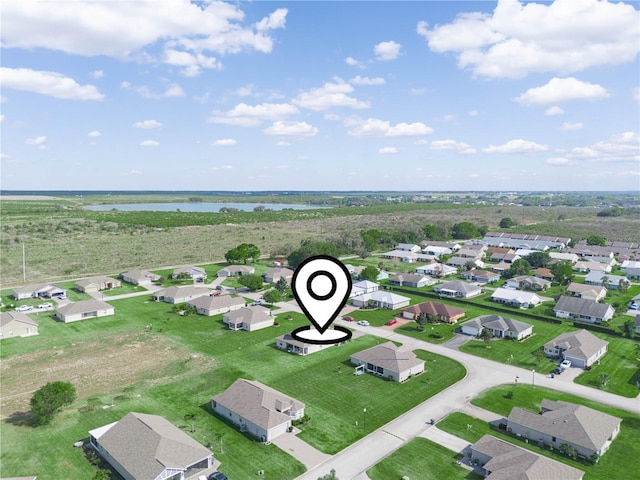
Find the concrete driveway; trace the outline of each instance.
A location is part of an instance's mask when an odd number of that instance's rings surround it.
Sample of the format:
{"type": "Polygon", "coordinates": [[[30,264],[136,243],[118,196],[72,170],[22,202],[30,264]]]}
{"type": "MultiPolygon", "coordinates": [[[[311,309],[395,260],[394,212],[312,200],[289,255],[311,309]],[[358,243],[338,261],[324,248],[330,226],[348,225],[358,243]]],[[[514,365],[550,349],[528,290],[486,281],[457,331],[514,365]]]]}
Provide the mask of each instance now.
{"type": "Polygon", "coordinates": [[[319,465],[331,457],[329,455],[321,452],[297,437],[297,434],[301,431],[294,427],[294,431],[290,433],[288,432],[274,439],[272,443],[279,447],[280,449],[289,454],[305,465],[305,467],[309,470],[319,465]]]}

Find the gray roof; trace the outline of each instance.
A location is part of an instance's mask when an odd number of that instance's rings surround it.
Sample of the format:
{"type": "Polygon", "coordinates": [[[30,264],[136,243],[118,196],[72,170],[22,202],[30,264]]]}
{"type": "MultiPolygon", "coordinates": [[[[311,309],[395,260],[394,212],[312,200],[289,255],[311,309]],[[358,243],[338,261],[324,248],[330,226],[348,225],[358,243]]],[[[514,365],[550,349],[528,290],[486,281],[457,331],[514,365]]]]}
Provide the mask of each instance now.
{"type": "Polygon", "coordinates": [[[188,301],[188,305],[198,308],[203,308],[209,310],[235,306],[238,305],[245,305],[245,300],[240,297],[232,297],[228,295],[223,295],[219,296],[202,296],[188,301]]]}
{"type": "Polygon", "coordinates": [[[107,283],[119,283],[120,281],[111,277],[101,275],[77,281],[76,284],[77,285],[84,287],[95,284],[95,285],[99,285],[107,283]]]}
{"type": "Polygon", "coordinates": [[[576,297],[566,296],[562,295],[554,308],[554,311],[558,311],[569,312],[575,314],[597,318],[603,318],[608,310],[612,308],[611,306],[605,303],[599,303],[593,300],[576,297]]]}
{"type": "Polygon", "coordinates": [[[199,287],[188,285],[190,286],[174,286],[166,288],[155,293],[154,296],[162,296],[172,298],[182,298],[187,296],[198,295],[207,295],[211,292],[208,288],[204,287],[199,287]]]}
{"type": "Polygon", "coordinates": [[[584,284],[572,282],[567,289],[569,292],[576,293],[585,294],[590,293],[595,296],[599,295],[606,292],[606,288],[602,286],[584,284]]]}
{"type": "Polygon", "coordinates": [[[144,270],[138,269],[134,269],[127,272],[122,273],[121,276],[137,280],[143,280],[148,278],[153,280],[161,278],[160,276],[144,270]]]}
{"type": "Polygon", "coordinates": [[[272,268],[265,271],[263,274],[266,277],[289,277],[293,276],[294,271],[290,269],[285,267],[275,267],[277,268],[272,268]]]}
{"type": "Polygon", "coordinates": [[[434,291],[447,290],[455,291],[459,292],[470,293],[481,291],[481,287],[468,283],[460,281],[451,281],[443,284],[434,288],[434,291]]]}
{"type": "Polygon", "coordinates": [[[16,322],[22,323],[37,327],[39,325],[27,315],[23,312],[9,311],[5,311],[0,314],[0,327],[4,327],[9,324],[15,321],[16,322]]]}
{"type": "Polygon", "coordinates": [[[529,329],[532,325],[518,321],[508,317],[504,317],[497,315],[483,315],[460,324],[461,326],[470,325],[475,326],[479,331],[483,328],[490,328],[496,330],[507,331],[516,333],[520,333],[529,329]]]}
{"type": "Polygon", "coordinates": [[[196,272],[199,273],[204,274],[206,273],[204,269],[204,268],[199,267],[195,266],[186,266],[177,268],[173,271],[173,275],[177,275],[185,273],[187,273],[187,274],[196,272]]]}
{"type": "Polygon", "coordinates": [[[288,333],[281,336],[277,337],[277,340],[280,340],[287,343],[301,348],[308,347],[318,344],[315,344],[307,343],[296,339],[289,333],[288,333]]]}
{"type": "Polygon", "coordinates": [[[290,417],[286,412],[290,409],[298,411],[304,408],[305,404],[259,382],[239,378],[223,392],[210,398],[216,402],[264,429],[269,429],[289,421],[290,417]]]}
{"type": "Polygon", "coordinates": [[[420,274],[402,273],[391,276],[389,280],[401,283],[406,282],[419,283],[425,279],[429,282],[426,283],[431,284],[436,282],[428,276],[420,274]]]}
{"type": "Polygon", "coordinates": [[[227,313],[223,316],[232,323],[240,323],[255,324],[264,322],[268,320],[274,321],[274,317],[269,315],[269,310],[262,307],[248,306],[227,313]]]}
{"type": "Polygon", "coordinates": [[[514,407],[508,417],[509,421],[558,438],[565,441],[581,446],[586,449],[599,451],[606,443],[623,419],[618,418],[581,405],[560,401],[541,400],[542,414],[532,412],[519,407],[514,407]]]}
{"type": "Polygon", "coordinates": [[[584,329],[581,330],[563,333],[546,344],[545,348],[549,349],[554,348],[558,348],[563,351],[563,354],[572,357],[587,360],[610,343],[603,340],[584,329]]]}
{"type": "Polygon", "coordinates": [[[424,361],[416,357],[413,351],[406,348],[398,347],[390,341],[362,351],[352,355],[351,358],[360,361],[381,367],[388,371],[399,373],[415,366],[424,365],[424,361]]]}
{"type": "Polygon", "coordinates": [[[472,446],[472,450],[492,458],[483,467],[492,473],[486,478],[490,480],[581,480],[585,472],[548,458],[531,452],[494,437],[490,434],[486,434],[472,446]]]}
{"type": "Polygon", "coordinates": [[[482,278],[486,279],[499,278],[500,276],[499,274],[486,270],[476,269],[472,269],[472,270],[465,272],[464,272],[460,275],[467,277],[475,276],[477,278],[482,278]]]}
{"type": "Polygon", "coordinates": [[[537,285],[541,287],[548,287],[551,285],[551,281],[546,280],[538,277],[527,275],[518,276],[510,279],[519,283],[524,282],[528,282],[533,285],[537,285]]]}
{"type": "Polygon", "coordinates": [[[113,309],[114,307],[106,303],[96,299],[91,299],[77,302],[72,302],[57,308],[56,313],[61,314],[66,316],[71,315],[88,312],[91,312],[99,310],[104,310],[113,309]]]}
{"type": "Polygon", "coordinates": [[[230,265],[219,270],[221,271],[225,271],[233,274],[234,273],[250,273],[248,274],[255,272],[255,268],[247,265],[230,265]]]}
{"type": "Polygon", "coordinates": [[[210,451],[161,416],[130,412],[99,437],[98,442],[105,450],[137,480],[153,480],[167,468],[174,468],[183,469],[211,455],[210,451]]]}

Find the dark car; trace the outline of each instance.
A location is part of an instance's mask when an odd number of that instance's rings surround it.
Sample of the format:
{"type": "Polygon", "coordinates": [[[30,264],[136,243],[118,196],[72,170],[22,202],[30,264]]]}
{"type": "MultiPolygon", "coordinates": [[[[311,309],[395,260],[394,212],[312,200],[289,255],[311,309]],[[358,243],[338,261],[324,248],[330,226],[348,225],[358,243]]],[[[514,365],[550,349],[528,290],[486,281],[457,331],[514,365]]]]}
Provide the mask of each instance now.
{"type": "Polygon", "coordinates": [[[228,480],[227,476],[223,473],[218,471],[211,474],[207,477],[207,480],[228,480]]]}
{"type": "Polygon", "coordinates": [[[353,322],[354,320],[354,318],[350,316],[345,316],[344,315],[343,320],[350,322],[353,322]]]}
{"type": "Polygon", "coordinates": [[[394,325],[398,322],[397,321],[396,319],[392,319],[390,320],[385,324],[389,326],[394,325]]]}

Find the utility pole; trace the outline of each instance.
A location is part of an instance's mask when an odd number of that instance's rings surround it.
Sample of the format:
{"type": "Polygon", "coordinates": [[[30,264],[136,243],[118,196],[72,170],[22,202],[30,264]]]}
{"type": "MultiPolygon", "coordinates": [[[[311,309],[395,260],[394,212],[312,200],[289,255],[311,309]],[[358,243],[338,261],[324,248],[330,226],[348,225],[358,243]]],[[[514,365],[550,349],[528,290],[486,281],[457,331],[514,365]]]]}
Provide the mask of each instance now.
{"type": "Polygon", "coordinates": [[[26,268],[25,249],[25,245],[26,244],[22,243],[22,257],[23,277],[23,282],[26,283],[26,268]]]}

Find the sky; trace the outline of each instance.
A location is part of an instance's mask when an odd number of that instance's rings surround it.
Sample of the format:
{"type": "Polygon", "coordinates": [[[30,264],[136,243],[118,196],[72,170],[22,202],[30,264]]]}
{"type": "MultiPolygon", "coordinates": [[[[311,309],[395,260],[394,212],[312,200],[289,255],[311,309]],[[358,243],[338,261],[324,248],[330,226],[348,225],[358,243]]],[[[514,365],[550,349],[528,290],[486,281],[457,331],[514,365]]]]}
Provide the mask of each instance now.
{"type": "Polygon", "coordinates": [[[99,1],[5,0],[1,7],[0,115],[1,141],[0,187],[5,190],[225,190],[229,191],[292,190],[494,191],[499,190],[640,190],[640,2],[582,0],[473,2],[469,1],[234,2],[173,0],[99,1]]]}

